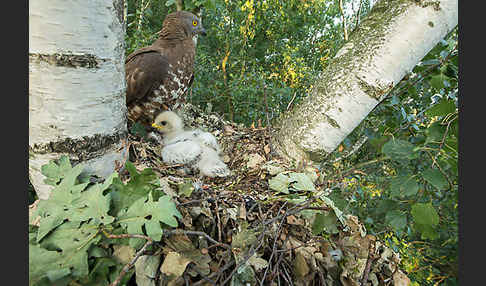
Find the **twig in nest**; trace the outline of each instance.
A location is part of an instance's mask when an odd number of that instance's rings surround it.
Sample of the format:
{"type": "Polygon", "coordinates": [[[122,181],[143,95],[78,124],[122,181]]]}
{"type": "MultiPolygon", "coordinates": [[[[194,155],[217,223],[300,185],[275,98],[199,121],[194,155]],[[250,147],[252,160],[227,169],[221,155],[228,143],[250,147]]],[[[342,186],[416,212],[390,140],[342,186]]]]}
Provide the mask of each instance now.
{"type": "Polygon", "coordinates": [[[283,265],[282,269],[285,271],[282,273],[282,277],[283,277],[287,284],[288,285],[293,285],[291,276],[289,274],[287,270],[285,265],[283,265]]]}
{"type": "Polygon", "coordinates": [[[211,283],[212,285],[216,285],[216,283],[208,277],[207,277],[203,274],[195,267],[193,263],[190,263],[189,266],[191,269],[192,270],[193,270],[199,274],[202,278],[203,279],[199,281],[205,281],[211,283]]]}
{"type": "Polygon", "coordinates": [[[248,261],[248,259],[252,257],[261,247],[262,246],[264,241],[263,237],[265,233],[265,229],[264,229],[258,238],[257,241],[260,241],[260,244],[255,248],[251,247],[247,256],[245,256],[243,260],[235,266],[235,267],[228,277],[223,281],[221,285],[225,285],[232,277],[237,270],[248,261]]]}
{"type": "MultiPolygon", "coordinates": [[[[217,275],[216,282],[218,281],[221,274],[236,263],[235,262],[234,260],[224,266],[217,272],[213,273],[206,278],[211,278],[217,275]]],[[[203,284],[205,280],[201,280],[193,284],[193,286],[197,286],[203,284]]]]}
{"type": "MultiPolygon", "coordinates": [[[[268,225],[269,225],[279,219],[283,222],[287,216],[297,213],[306,208],[316,199],[314,197],[307,200],[292,207],[282,214],[281,213],[283,209],[284,209],[288,202],[284,202],[277,212],[278,215],[272,218],[265,221],[261,222],[263,229],[260,234],[256,240],[259,244],[257,246],[253,245],[250,248],[247,255],[238,263],[233,260],[220,269],[219,271],[211,274],[206,278],[218,277],[215,279],[216,283],[220,280],[219,279],[224,272],[235,264],[237,265],[234,268],[231,272],[222,283],[218,283],[218,285],[224,285],[229,282],[232,277],[237,270],[243,265],[261,248],[265,241],[263,238],[267,231],[268,225]]],[[[176,230],[174,231],[169,231],[170,233],[165,232],[164,235],[169,235],[175,233],[194,234],[206,236],[210,241],[214,243],[219,243],[212,239],[206,234],[202,232],[192,231],[186,231],[176,230]]],[[[287,285],[293,285],[293,283],[286,278],[291,276],[287,273],[286,277],[283,276],[287,283],[287,285]]],[[[201,280],[193,284],[195,286],[201,285],[206,281],[201,280]]],[[[227,244],[228,251],[231,251],[231,247],[227,244]]]]}
{"type": "MultiPolygon", "coordinates": [[[[190,201],[178,204],[176,205],[179,206],[183,206],[196,203],[200,203],[200,202],[208,200],[207,198],[203,198],[203,199],[192,200],[190,201]]],[[[221,198],[226,196],[226,194],[220,194],[218,195],[214,198],[212,198],[216,200],[214,201],[216,201],[221,198]]]]}
{"type": "Polygon", "coordinates": [[[121,281],[121,280],[131,267],[133,267],[136,262],[140,256],[144,253],[147,247],[153,243],[153,241],[150,237],[142,235],[132,234],[123,234],[117,235],[109,234],[106,230],[102,229],[103,234],[108,238],[114,239],[125,238],[139,238],[146,239],[147,241],[143,247],[138,251],[134,257],[129,263],[125,265],[118,276],[114,282],[109,285],[112,286],[117,286],[121,281]]]}
{"type": "Polygon", "coordinates": [[[221,221],[219,213],[219,207],[217,198],[213,198],[215,202],[215,207],[217,220],[218,234],[218,240],[221,241],[222,241],[222,236],[221,221]]]}
{"type": "MultiPolygon", "coordinates": [[[[284,215],[281,220],[277,231],[275,235],[274,242],[272,248],[272,252],[270,257],[268,261],[269,266],[271,262],[275,253],[276,253],[276,243],[280,234],[284,220],[286,217],[286,215],[284,215]]],[[[263,286],[263,283],[265,280],[266,275],[269,268],[267,267],[265,271],[260,285],[263,286]]],[[[286,204],[288,202],[286,201],[283,205],[279,211],[280,212],[286,204]]]]}
{"type": "Polygon", "coordinates": [[[370,244],[368,256],[365,268],[361,281],[361,285],[365,285],[368,279],[368,276],[371,269],[372,262],[378,258],[379,257],[376,257],[374,253],[375,249],[375,244],[373,240],[370,244]]]}
{"type": "Polygon", "coordinates": [[[214,239],[207,234],[201,231],[194,231],[175,229],[177,230],[166,230],[164,231],[163,236],[177,235],[196,235],[205,237],[208,240],[213,243],[223,247],[227,249],[231,249],[232,248],[228,245],[224,243],[219,242],[214,239]]]}

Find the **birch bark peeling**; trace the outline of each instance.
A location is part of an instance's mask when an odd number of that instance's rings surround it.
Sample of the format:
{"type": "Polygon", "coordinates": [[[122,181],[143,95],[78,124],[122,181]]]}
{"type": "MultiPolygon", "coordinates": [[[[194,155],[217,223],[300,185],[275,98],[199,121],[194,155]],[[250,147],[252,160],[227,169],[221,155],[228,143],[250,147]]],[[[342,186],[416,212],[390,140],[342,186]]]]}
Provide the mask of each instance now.
{"type": "Polygon", "coordinates": [[[75,161],[82,161],[87,166],[83,172],[105,177],[114,171],[116,160],[123,165],[127,151],[123,141],[127,134],[126,119],[124,52],[124,33],[123,0],[98,0],[94,1],[78,0],[31,0],[29,6],[29,177],[40,199],[47,199],[52,187],[43,183],[44,177],[41,173],[41,166],[65,154],[75,161]]]}
{"type": "Polygon", "coordinates": [[[277,153],[296,162],[309,161],[320,162],[337,147],[401,79],[445,36],[458,24],[458,0],[440,0],[438,5],[428,5],[423,1],[401,0],[380,0],[373,8],[357,29],[350,35],[349,40],[328,63],[328,67],[318,77],[310,94],[298,105],[289,112],[282,114],[276,125],[276,131],[272,139],[277,153]]]}

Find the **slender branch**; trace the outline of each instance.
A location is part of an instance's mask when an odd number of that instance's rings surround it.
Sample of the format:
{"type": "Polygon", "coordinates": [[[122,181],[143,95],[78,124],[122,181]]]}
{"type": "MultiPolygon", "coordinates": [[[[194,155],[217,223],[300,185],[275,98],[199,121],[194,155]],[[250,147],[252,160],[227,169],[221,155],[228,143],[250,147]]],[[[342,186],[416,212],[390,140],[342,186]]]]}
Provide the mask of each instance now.
{"type": "Polygon", "coordinates": [[[125,265],[118,276],[114,282],[109,285],[112,286],[118,286],[121,281],[121,280],[131,267],[133,267],[136,262],[140,256],[144,253],[148,246],[152,244],[154,242],[153,241],[150,237],[142,235],[134,234],[123,234],[117,235],[109,234],[105,229],[101,229],[102,233],[108,238],[114,239],[127,238],[139,238],[146,239],[147,241],[143,247],[139,250],[129,263],[125,265]]]}
{"type": "Polygon", "coordinates": [[[427,153],[433,162],[433,165],[436,165],[438,169],[441,173],[446,179],[448,182],[450,190],[451,189],[453,188],[453,184],[450,179],[449,177],[441,167],[436,161],[434,157],[430,152],[426,150],[425,152],[427,153]]]}
{"type": "Polygon", "coordinates": [[[438,157],[445,143],[445,141],[449,131],[450,125],[457,117],[457,115],[452,118],[452,119],[448,121],[445,132],[444,133],[443,137],[440,143],[439,148],[435,156],[433,162],[434,160],[433,164],[435,164],[438,157]]]}
{"type": "Polygon", "coordinates": [[[219,213],[219,208],[218,201],[219,200],[215,199],[215,206],[217,219],[218,233],[218,240],[221,241],[222,241],[222,234],[221,221],[219,213]]]}
{"type": "Polygon", "coordinates": [[[286,110],[288,111],[290,108],[292,104],[296,97],[297,92],[294,92],[294,94],[291,100],[288,104],[286,110]]]}
{"type": "Polygon", "coordinates": [[[346,176],[353,171],[357,169],[365,166],[383,161],[389,159],[389,157],[387,156],[383,156],[376,159],[371,160],[366,162],[360,163],[347,170],[343,172],[339,172],[338,175],[345,176],[346,176]]]}
{"type": "MultiPolygon", "coordinates": [[[[283,222],[286,216],[283,216],[281,220],[277,231],[275,235],[274,242],[272,248],[272,252],[270,257],[268,261],[269,266],[271,262],[275,253],[276,253],[276,243],[280,234],[282,228],[283,222]]],[[[261,281],[260,286],[263,286],[267,272],[269,268],[267,267],[264,273],[264,275],[261,281]]]]}
{"type": "Polygon", "coordinates": [[[223,247],[227,249],[231,249],[232,248],[228,245],[217,241],[204,232],[200,231],[192,231],[186,230],[177,229],[173,230],[164,230],[163,236],[178,235],[193,235],[202,236],[206,238],[206,239],[214,244],[216,244],[223,247]]]}
{"type": "Polygon", "coordinates": [[[355,25],[354,29],[356,29],[358,27],[360,18],[360,13],[362,5],[362,0],[360,0],[360,1],[357,13],[355,25]]]}
{"type": "Polygon", "coordinates": [[[377,259],[377,258],[374,252],[375,252],[375,244],[373,240],[370,244],[369,249],[368,256],[365,268],[361,281],[361,285],[365,285],[368,283],[366,283],[368,279],[369,273],[370,272],[373,261],[377,259]]]}
{"type": "Polygon", "coordinates": [[[344,41],[348,41],[348,34],[347,29],[346,18],[344,13],[343,4],[342,0],[339,0],[339,8],[341,13],[343,24],[344,41]]]}
{"type": "Polygon", "coordinates": [[[270,126],[269,115],[269,109],[267,99],[266,86],[264,83],[263,88],[263,96],[265,108],[266,118],[266,126],[270,126]]]}
{"type": "Polygon", "coordinates": [[[137,31],[140,32],[142,28],[142,24],[143,16],[144,12],[150,3],[150,0],[147,1],[145,6],[144,4],[144,0],[141,0],[141,7],[138,21],[137,26],[137,31]]]}

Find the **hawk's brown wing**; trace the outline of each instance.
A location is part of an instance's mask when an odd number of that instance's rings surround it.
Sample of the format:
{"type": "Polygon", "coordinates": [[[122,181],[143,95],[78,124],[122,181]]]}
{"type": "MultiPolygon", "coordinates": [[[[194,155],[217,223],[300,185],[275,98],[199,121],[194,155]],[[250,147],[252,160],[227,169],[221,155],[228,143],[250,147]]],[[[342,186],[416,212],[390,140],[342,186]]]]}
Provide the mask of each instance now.
{"type": "Polygon", "coordinates": [[[134,52],[127,57],[125,65],[127,89],[126,94],[126,103],[128,104],[136,100],[141,99],[149,94],[155,88],[156,88],[162,84],[168,73],[168,61],[167,57],[161,54],[158,50],[147,47],[134,52]]]}

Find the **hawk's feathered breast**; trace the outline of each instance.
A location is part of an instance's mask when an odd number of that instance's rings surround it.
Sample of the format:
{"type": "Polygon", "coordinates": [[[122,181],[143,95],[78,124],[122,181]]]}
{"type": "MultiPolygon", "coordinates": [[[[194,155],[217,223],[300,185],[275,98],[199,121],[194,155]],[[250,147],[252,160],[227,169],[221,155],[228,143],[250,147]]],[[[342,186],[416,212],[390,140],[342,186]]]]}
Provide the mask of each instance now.
{"type": "Polygon", "coordinates": [[[133,121],[140,121],[148,125],[161,110],[177,108],[184,100],[186,91],[192,85],[196,45],[193,39],[198,34],[205,34],[205,30],[196,16],[188,12],[180,11],[168,15],[163,23],[163,27],[159,34],[159,38],[150,46],[139,49],[128,56],[125,63],[127,88],[126,97],[128,112],[128,118],[133,121]]]}

